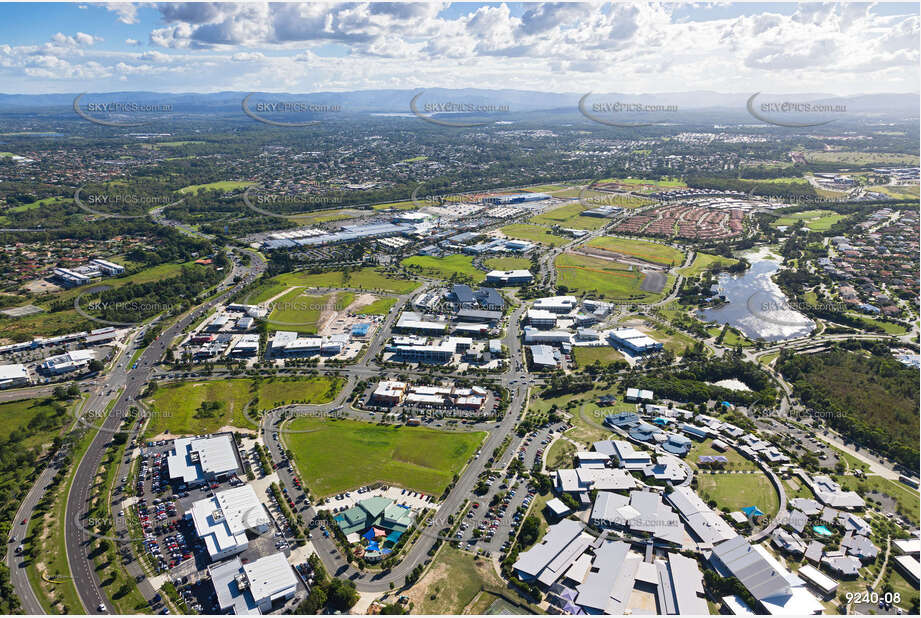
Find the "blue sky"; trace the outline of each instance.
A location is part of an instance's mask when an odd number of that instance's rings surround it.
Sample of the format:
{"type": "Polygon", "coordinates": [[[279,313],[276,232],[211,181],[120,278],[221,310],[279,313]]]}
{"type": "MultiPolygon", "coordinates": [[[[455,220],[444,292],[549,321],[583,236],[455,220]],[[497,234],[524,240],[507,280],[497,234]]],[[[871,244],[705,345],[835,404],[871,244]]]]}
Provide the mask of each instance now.
{"type": "Polygon", "coordinates": [[[869,4],[719,3],[685,4],[548,4],[538,3],[348,4],[180,3],[139,5],[126,3],[0,3],[0,91],[24,93],[133,90],[178,91],[260,90],[300,92],[384,88],[455,87],[513,88],[564,91],[680,92],[689,90],[854,93],[916,92],[919,78],[919,5],[909,3],[869,4]]]}

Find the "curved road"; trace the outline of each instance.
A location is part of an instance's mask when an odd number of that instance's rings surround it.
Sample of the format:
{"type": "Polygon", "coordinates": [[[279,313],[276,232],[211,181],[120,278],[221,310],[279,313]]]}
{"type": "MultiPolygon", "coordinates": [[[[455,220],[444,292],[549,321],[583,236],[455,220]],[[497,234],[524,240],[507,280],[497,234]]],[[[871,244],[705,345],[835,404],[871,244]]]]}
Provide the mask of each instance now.
{"type": "MultiPolygon", "coordinates": [[[[251,252],[251,262],[238,283],[217,297],[188,312],[161,333],[144,351],[133,368],[128,366],[130,360],[128,354],[123,354],[100,387],[91,397],[84,408],[88,411],[104,411],[114,397],[106,394],[113,387],[118,394],[114,407],[101,426],[78,466],[67,499],[65,522],[66,532],[65,550],[76,589],[86,611],[93,614],[110,613],[109,604],[88,554],[89,545],[94,537],[89,534],[83,522],[90,504],[93,483],[111,437],[117,431],[124,413],[138,397],[169,343],[191,323],[241,288],[255,280],[264,271],[265,263],[261,257],[251,252]]],[[[224,281],[228,282],[241,273],[235,267],[224,281]]]]}

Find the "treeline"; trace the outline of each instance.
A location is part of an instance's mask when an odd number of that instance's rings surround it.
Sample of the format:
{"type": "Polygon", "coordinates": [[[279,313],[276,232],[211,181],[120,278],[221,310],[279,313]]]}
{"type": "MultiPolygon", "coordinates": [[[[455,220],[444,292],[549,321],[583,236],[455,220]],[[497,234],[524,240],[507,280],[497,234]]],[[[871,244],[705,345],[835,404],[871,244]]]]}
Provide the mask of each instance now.
{"type": "Polygon", "coordinates": [[[727,191],[737,191],[745,193],[753,193],[760,196],[773,197],[812,199],[818,197],[815,189],[809,184],[805,182],[779,182],[775,181],[765,182],[735,178],[726,178],[711,176],[703,176],[693,175],[686,178],[686,184],[691,188],[712,189],[727,191]]]}
{"type": "MultiPolygon", "coordinates": [[[[33,437],[59,430],[69,418],[66,407],[58,401],[49,399],[34,402],[32,407],[37,409],[32,419],[26,424],[13,430],[9,435],[0,440],[0,534],[7,539],[13,526],[13,519],[23,497],[31,486],[38,469],[37,465],[41,462],[41,446],[25,446],[33,437]]],[[[59,438],[54,438],[51,451],[56,451],[61,443],[59,438]]]]}
{"type": "Polygon", "coordinates": [[[819,417],[825,418],[828,424],[848,439],[882,453],[912,470],[916,470],[919,456],[918,434],[919,430],[919,392],[921,385],[918,371],[901,363],[892,357],[886,345],[881,343],[854,341],[819,354],[797,355],[787,352],[782,353],[777,364],[779,371],[793,386],[795,395],[819,417]],[[869,356],[863,353],[854,353],[846,348],[870,352],[869,356]]]}
{"type": "Polygon", "coordinates": [[[705,361],[680,370],[662,372],[655,375],[642,375],[627,377],[624,382],[625,386],[651,390],[658,396],[685,402],[702,403],[713,400],[745,405],[759,404],[769,406],[776,402],[776,390],[769,375],[755,364],[734,358],[705,361]],[[737,379],[746,385],[751,391],[734,390],[707,383],[720,381],[726,379],[737,379]]]}
{"type": "Polygon", "coordinates": [[[182,266],[181,273],[174,277],[152,282],[130,284],[102,292],[100,294],[86,297],[83,302],[85,307],[95,309],[97,316],[109,321],[120,322],[137,322],[162,312],[177,305],[188,306],[200,293],[216,284],[223,278],[223,274],[213,268],[196,265],[182,266]]]}

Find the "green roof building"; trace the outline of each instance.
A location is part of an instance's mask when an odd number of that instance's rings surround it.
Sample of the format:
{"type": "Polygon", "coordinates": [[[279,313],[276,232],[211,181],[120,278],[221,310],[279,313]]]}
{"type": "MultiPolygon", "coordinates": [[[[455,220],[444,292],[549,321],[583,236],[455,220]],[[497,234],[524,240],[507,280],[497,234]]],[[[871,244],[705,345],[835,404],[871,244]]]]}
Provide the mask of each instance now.
{"type": "Polygon", "coordinates": [[[393,500],[379,496],[362,500],[352,507],[335,516],[335,520],[343,533],[347,536],[353,533],[360,533],[372,527],[382,528],[388,531],[405,532],[413,524],[413,514],[409,508],[395,504],[393,500]]]}

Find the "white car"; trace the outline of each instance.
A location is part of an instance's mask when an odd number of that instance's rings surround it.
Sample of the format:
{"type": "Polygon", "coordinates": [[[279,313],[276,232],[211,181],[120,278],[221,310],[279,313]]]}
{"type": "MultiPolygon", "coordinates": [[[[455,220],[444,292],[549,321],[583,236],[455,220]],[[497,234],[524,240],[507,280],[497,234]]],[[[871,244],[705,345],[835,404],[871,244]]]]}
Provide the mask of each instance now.
{"type": "Polygon", "coordinates": [[[102,612],[108,611],[107,610],[105,604],[101,603],[97,606],[97,611],[102,612]]]}

